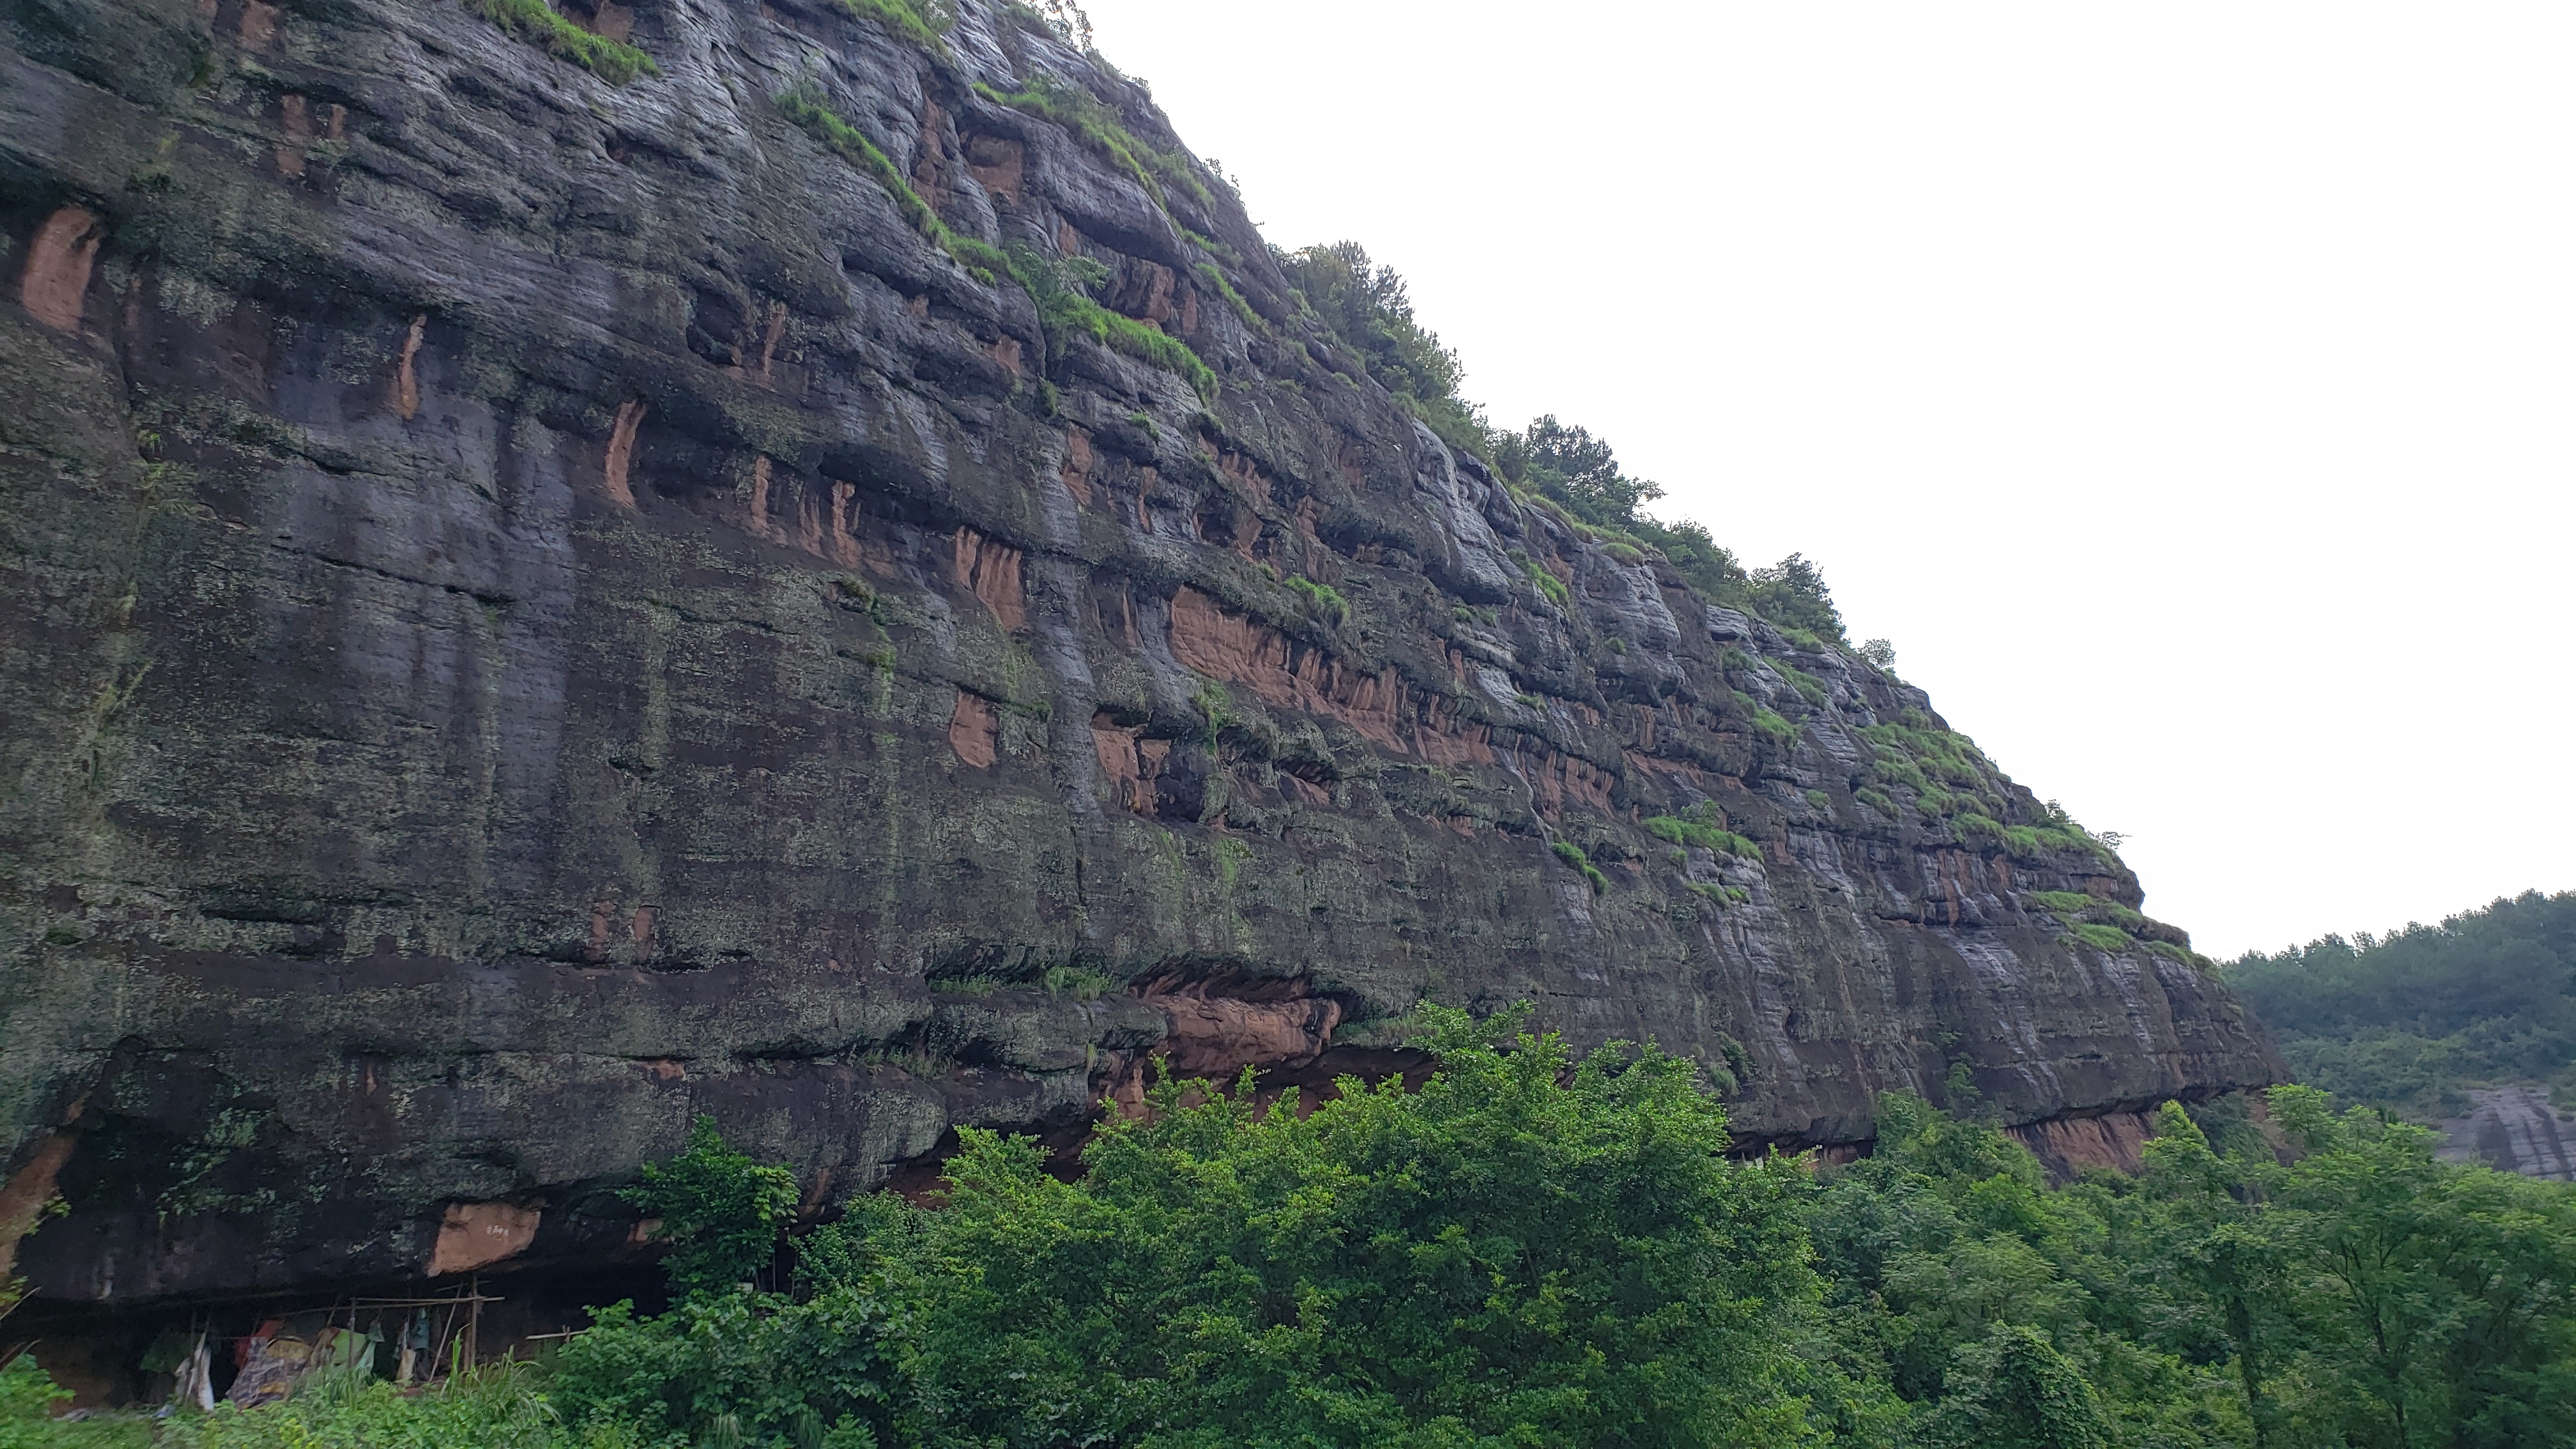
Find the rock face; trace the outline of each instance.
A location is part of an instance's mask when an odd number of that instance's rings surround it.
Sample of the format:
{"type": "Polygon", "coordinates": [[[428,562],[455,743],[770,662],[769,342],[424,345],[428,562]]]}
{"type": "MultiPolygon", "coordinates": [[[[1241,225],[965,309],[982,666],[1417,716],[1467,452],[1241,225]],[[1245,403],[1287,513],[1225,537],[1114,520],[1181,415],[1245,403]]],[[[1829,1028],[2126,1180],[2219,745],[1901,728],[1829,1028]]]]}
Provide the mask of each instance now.
{"type": "Polygon", "coordinates": [[[0,71],[0,213],[8,244],[0,353],[0,1132],[10,1153],[0,1236],[46,1298],[114,1302],[614,1257],[635,1226],[608,1190],[711,1112],[738,1143],[794,1168],[816,1213],[932,1154],[958,1123],[1072,1133],[1158,1049],[1194,1070],[1403,1070],[1393,1019],[1426,999],[1489,1008],[1525,999],[1579,1044],[1650,1037],[1710,1062],[1750,1143],[1863,1142],[1875,1090],[1975,1091],[2017,1125],[2096,1116],[2273,1080],[2277,1062],[2171,930],[2136,920],[2137,881],[1941,726],[1924,695],[1837,649],[1700,601],[1656,560],[1592,539],[1447,448],[1302,311],[1227,187],[1188,161],[1145,96],[1015,14],[972,2],[934,49],[826,0],[684,1],[572,14],[650,54],[659,71],[619,87],[448,0],[34,0],[9,8],[0,71]],[[1019,268],[1074,280],[1128,325],[1037,302],[1019,268]]]}
{"type": "Polygon", "coordinates": [[[2436,1153],[2447,1161],[2482,1164],[2549,1180],[2576,1181],[2576,1116],[2554,1109],[2545,1084],[2524,1083],[2468,1091],[2472,1109],[2463,1117],[2444,1120],[2439,1126],[2445,1140],[2436,1153]]]}

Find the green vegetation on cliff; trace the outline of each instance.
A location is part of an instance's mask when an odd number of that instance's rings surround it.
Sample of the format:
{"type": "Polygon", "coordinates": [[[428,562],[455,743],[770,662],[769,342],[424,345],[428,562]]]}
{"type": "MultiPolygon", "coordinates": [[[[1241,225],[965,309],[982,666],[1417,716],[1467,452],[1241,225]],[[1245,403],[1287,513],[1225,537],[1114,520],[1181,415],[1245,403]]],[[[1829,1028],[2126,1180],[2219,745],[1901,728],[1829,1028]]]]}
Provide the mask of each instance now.
{"type": "Polygon", "coordinates": [[[1155,327],[1101,306],[1090,293],[1109,277],[1105,268],[1085,257],[1052,258],[1022,244],[1004,250],[950,228],[909,184],[891,158],[858,129],[826,105],[819,91],[808,85],[790,89],[776,98],[779,111],[887,190],[907,220],[987,286],[1008,275],[1035,301],[1051,353],[1060,354],[1071,338],[1082,337],[1183,377],[1204,401],[1216,395],[1216,375],[1188,345],[1155,327]]]}
{"type": "Polygon", "coordinates": [[[586,29],[561,14],[543,0],[467,0],[472,8],[507,31],[525,36],[557,56],[584,67],[613,84],[623,84],[641,75],[659,75],[658,65],[641,50],[586,29]]]}
{"type": "MultiPolygon", "coordinates": [[[[883,1194],[795,1242],[792,1293],[716,1281],[748,1271],[780,1221],[773,1177],[704,1133],[645,1189],[725,1253],[674,1258],[678,1305],[658,1317],[607,1307],[544,1368],[498,1368],[410,1399],[381,1384],[168,1422],[159,1442],[219,1449],[256,1445],[923,1446],[1047,1445],[1896,1445],[1913,1449],[2576,1445],[2576,1190],[2433,1160],[2425,1132],[2296,1086],[2272,1091],[2268,1128],[2237,1107],[2161,1110],[2138,1177],[2100,1170],[2055,1189],[2012,1137],[1899,1094],[1881,1098],[1877,1154],[1842,1168],[1785,1158],[1731,1162],[1725,1113],[1685,1059],[1616,1047],[1573,1061],[1559,1042],[1434,1009],[1422,1021],[1440,1068],[1417,1090],[1350,1082],[1317,1109],[1167,1081],[1147,1114],[1105,1121],[1073,1182],[1052,1174],[1037,1144],[967,1129],[940,1196],[924,1206],[883,1194]]],[[[42,1382],[22,1366],[2,1385],[18,1442],[106,1443],[106,1425],[39,1426],[42,1382]]]]}
{"type": "Polygon", "coordinates": [[[1665,495],[1659,484],[1624,473],[1609,442],[1546,414],[1518,432],[1495,429],[1462,392],[1464,365],[1415,317],[1406,282],[1393,268],[1373,262],[1361,243],[1346,241],[1289,251],[1273,249],[1273,259],[1314,318],[1359,361],[1364,371],[1407,405],[1449,445],[1483,460],[1515,491],[1550,505],[1585,533],[1639,557],[1650,548],[1690,587],[1712,603],[1759,613],[1804,647],[1848,646],[1842,620],[1819,569],[1798,553],[1769,568],[1747,570],[1697,522],[1664,523],[1643,513],[1643,506],[1665,495]]]}
{"type": "Polygon", "coordinates": [[[2466,1090],[2516,1081],[2550,1082],[2561,1108],[2576,1108],[2576,893],[2525,893],[2429,926],[2414,924],[2383,938],[2330,936],[2276,953],[2250,952],[2224,968],[2227,982],[2273,1029],[2296,1077],[2356,1102],[2385,1107],[2425,1122],[2466,1111],[2466,1090]]]}

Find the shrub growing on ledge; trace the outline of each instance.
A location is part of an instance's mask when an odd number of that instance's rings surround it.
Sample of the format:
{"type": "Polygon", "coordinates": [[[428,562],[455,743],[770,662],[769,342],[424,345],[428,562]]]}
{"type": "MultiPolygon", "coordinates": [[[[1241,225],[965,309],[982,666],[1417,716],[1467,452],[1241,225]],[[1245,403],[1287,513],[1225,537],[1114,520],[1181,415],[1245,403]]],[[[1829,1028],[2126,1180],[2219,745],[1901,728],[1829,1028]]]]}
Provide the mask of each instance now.
{"type": "Polygon", "coordinates": [[[1316,582],[1301,575],[1288,575],[1284,581],[1288,587],[1300,594],[1318,614],[1337,626],[1348,616],[1347,600],[1332,586],[1316,582]]]}
{"type": "Polygon", "coordinates": [[[1570,842],[1560,840],[1551,843],[1551,849],[1558,857],[1577,870],[1586,878],[1595,894],[1606,893],[1609,884],[1605,875],[1590,861],[1586,852],[1570,842]]]}
{"type": "Polygon", "coordinates": [[[1749,838],[1712,823],[1693,818],[1660,815],[1646,819],[1640,823],[1648,833],[1676,845],[1694,846],[1749,859],[1760,859],[1759,846],[1749,838]]]}
{"type": "Polygon", "coordinates": [[[2131,949],[2135,944],[2133,938],[2117,927],[2090,923],[2079,923],[2069,926],[2069,934],[2076,939],[2106,953],[2117,954],[2131,949]]]}

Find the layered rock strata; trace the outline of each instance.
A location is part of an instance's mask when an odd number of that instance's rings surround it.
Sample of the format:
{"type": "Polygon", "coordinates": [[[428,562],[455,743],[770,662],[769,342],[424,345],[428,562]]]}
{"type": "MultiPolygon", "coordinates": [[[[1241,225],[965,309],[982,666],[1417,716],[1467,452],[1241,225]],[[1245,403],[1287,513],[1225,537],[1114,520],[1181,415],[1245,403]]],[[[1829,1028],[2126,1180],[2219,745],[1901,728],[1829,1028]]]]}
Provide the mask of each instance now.
{"type": "Polygon", "coordinates": [[[825,0],[684,1],[566,13],[643,50],[657,70],[619,86],[449,0],[48,0],[10,8],[0,70],[0,489],[0,1126],[14,1267],[51,1300],[116,1302],[616,1258],[636,1226],[609,1191],[708,1112],[753,1153],[792,1165],[815,1214],[925,1158],[961,1123],[1070,1132],[1159,1051],[1191,1070],[1403,1070],[1397,1019],[1426,999],[1489,1009],[1524,1000],[1579,1044],[1648,1037],[1711,1063],[1749,1145],[1864,1142],[1878,1089],[1979,1099],[2029,1128],[2272,1080],[2277,1063],[2175,933],[2137,919],[2138,881],[1942,726],[1923,694],[1840,649],[1704,602],[1659,560],[1577,528],[1442,443],[1299,306],[1229,188],[1186,156],[1146,96],[1019,13],[970,2],[934,46],[825,0]]]}

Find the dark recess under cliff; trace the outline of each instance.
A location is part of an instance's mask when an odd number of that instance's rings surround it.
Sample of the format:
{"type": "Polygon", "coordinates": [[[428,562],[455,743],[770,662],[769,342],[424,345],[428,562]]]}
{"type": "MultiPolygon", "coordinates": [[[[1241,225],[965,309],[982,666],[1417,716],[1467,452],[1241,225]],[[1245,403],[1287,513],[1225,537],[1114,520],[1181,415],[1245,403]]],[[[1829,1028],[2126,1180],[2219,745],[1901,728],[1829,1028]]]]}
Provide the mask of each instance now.
{"type": "Polygon", "coordinates": [[[1701,601],[1658,561],[1595,540],[1451,450],[1305,316],[1225,185],[1172,183],[996,95],[1044,75],[1179,156],[1149,98],[1013,14],[970,2],[935,54],[825,0],[601,6],[585,23],[627,33],[660,71],[617,87],[445,0],[34,0],[10,6],[0,69],[0,490],[0,1110],[9,1156],[0,1249],[46,1303],[111,1307],[620,1260],[637,1225],[611,1191],[707,1112],[746,1150],[793,1167],[814,1216],[887,1181],[964,1123],[1071,1134],[1158,1051],[1190,1070],[1399,1068],[1392,1022],[1425,998],[1488,1009],[1524,999],[1578,1044],[1650,1037],[1725,1074],[1746,1145],[1865,1143],[1877,1090],[1974,1091],[2062,1168],[2133,1147],[2139,1107],[2274,1081],[2277,1061],[2175,930],[2137,921],[2138,881],[1943,729],[1923,694],[1846,652],[1701,601]],[[882,183],[779,109],[799,86],[871,138],[956,238],[1098,265],[1097,297],[1206,359],[1214,390],[1057,326],[1010,276],[960,264],[882,183]]]}

